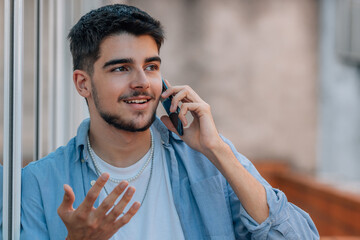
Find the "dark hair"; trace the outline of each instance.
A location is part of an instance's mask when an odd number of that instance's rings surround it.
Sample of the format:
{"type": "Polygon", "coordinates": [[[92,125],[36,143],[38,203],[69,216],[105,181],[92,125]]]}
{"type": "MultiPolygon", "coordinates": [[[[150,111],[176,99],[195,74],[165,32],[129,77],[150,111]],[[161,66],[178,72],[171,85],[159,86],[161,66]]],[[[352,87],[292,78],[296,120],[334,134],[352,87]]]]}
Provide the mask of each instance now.
{"type": "Polygon", "coordinates": [[[129,33],[136,36],[145,35],[150,35],[155,41],[159,51],[164,39],[164,33],[163,28],[160,23],[145,12],[135,7],[121,4],[115,4],[102,7],[91,11],[83,16],[70,31],[68,38],[70,41],[70,48],[73,58],[73,70],[79,69],[87,71],[91,76],[93,72],[93,65],[99,57],[100,45],[101,43],[106,37],[122,33],[129,33]]]}

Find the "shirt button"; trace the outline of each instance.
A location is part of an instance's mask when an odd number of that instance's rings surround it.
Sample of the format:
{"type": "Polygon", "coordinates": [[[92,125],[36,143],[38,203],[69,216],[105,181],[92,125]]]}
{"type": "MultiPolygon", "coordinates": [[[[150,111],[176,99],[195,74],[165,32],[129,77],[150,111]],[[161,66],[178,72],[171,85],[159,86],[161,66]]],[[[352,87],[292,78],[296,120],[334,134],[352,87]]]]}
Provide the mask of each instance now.
{"type": "Polygon", "coordinates": [[[81,162],[84,163],[86,161],[83,159],[81,159],[81,162]]]}
{"type": "Polygon", "coordinates": [[[91,186],[95,186],[94,185],[96,182],[97,181],[93,180],[90,182],[91,186]]]}

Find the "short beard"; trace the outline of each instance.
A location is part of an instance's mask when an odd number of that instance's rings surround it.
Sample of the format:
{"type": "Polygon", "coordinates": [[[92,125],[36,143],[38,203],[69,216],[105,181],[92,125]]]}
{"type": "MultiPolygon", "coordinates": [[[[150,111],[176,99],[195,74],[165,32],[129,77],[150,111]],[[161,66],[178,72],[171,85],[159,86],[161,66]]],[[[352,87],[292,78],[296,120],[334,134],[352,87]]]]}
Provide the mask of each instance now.
{"type": "Polygon", "coordinates": [[[98,110],[99,112],[104,121],[108,123],[110,125],[120,130],[123,130],[131,132],[141,132],[145,131],[150,128],[150,127],[155,120],[156,118],[156,113],[154,112],[151,118],[147,124],[143,127],[139,128],[136,127],[134,123],[130,122],[131,123],[122,120],[115,116],[110,114],[99,111],[99,108],[98,110]]]}

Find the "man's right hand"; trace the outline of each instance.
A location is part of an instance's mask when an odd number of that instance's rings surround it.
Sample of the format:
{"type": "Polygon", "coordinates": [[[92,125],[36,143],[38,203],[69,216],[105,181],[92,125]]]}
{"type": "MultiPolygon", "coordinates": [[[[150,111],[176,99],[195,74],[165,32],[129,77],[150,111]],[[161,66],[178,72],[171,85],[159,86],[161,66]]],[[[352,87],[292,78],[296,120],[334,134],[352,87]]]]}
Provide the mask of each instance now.
{"type": "Polygon", "coordinates": [[[123,216],[119,217],[123,212],[126,206],[131,199],[135,191],[135,187],[129,187],[120,201],[114,206],[116,199],[121,195],[128,185],[128,182],[123,181],[118,185],[113,190],[103,201],[98,208],[94,208],[94,204],[99,195],[100,192],[109,178],[109,174],[105,173],[98,178],[96,182],[87,194],[84,200],[77,209],[72,208],[75,198],[73,190],[69,185],[65,184],[64,187],[65,192],[63,201],[58,209],[58,213],[65,225],[68,231],[68,235],[67,239],[73,240],[86,239],[109,239],[123,226],[128,223],[140,208],[140,202],[135,202],[128,211],[123,216]],[[110,211],[109,211],[112,207],[114,208],[110,211]]]}

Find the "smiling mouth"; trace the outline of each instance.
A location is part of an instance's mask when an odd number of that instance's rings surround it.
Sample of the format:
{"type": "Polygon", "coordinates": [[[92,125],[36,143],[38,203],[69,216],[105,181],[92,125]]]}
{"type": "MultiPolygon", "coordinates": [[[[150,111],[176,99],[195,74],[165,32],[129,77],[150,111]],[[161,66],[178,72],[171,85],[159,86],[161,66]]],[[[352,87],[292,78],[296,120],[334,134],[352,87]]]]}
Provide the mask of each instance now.
{"type": "Polygon", "coordinates": [[[139,100],[124,100],[125,103],[130,104],[142,104],[146,103],[150,101],[150,99],[143,99],[139,100]]]}

